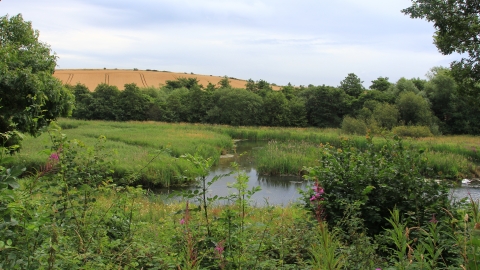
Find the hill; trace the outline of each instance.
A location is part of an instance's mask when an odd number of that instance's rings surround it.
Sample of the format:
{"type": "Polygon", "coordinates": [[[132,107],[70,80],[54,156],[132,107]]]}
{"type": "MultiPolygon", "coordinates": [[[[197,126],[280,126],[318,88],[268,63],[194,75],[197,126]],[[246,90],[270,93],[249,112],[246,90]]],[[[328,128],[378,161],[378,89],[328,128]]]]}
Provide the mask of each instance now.
{"type": "MultiPolygon", "coordinates": [[[[92,92],[98,84],[103,83],[117,86],[120,90],[124,90],[124,85],[128,83],[135,83],[140,87],[145,87],[152,86],[156,87],[164,85],[167,80],[175,80],[180,77],[189,78],[197,78],[200,84],[206,87],[210,81],[213,84],[217,84],[224,77],[218,76],[182,73],[178,73],[166,71],[146,70],[92,69],[59,69],[55,71],[54,76],[60,80],[65,84],[70,84],[74,85],[80,83],[86,85],[92,92]]],[[[246,81],[230,77],[230,84],[235,88],[245,88],[246,81]]],[[[273,90],[280,90],[279,86],[273,86],[273,90]]]]}

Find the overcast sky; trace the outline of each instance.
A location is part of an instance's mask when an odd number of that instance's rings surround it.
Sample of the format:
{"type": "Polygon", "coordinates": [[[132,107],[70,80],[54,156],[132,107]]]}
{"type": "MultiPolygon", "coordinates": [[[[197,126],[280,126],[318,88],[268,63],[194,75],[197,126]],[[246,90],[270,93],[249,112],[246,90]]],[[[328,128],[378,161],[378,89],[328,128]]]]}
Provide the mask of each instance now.
{"type": "Polygon", "coordinates": [[[338,0],[334,1],[318,0],[170,0],[110,0],[1,0],[0,5],[0,16],[22,13],[25,20],[32,21],[33,27],[40,31],[40,40],[49,44],[58,56],[58,69],[87,68],[152,69],[234,77],[244,79],[265,80],[282,86],[290,82],[295,85],[322,84],[336,86],[350,73],[358,74],[367,88],[378,76],[389,77],[393,83],[400,78],[424,77],[430,68],[441,65],[448,66],[451,61],[459,59],[458,55],[442,56],[434,46],[432,36],[434,31],[432,23],[417,19],[411,19],[400,11],[411,5],[411,0],[338,0]]]}

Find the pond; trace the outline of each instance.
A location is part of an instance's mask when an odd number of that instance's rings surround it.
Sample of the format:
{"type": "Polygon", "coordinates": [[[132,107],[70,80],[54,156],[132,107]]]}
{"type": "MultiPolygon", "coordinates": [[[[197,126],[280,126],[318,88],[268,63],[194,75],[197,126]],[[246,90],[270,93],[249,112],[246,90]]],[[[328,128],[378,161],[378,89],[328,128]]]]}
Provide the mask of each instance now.
{"type": "MultiPolygon", "coordinates": [[[[226,174],[232,171],[231,163],[236,162],[240,165],[240,169],[244,171],[249,178],[248,190],[256,186],[260,186],[261,190],[252,196],[252,205],[263,206],[268,204],[273,205],[285,205],[297,201],[300,197],[298,189],[306,189],[309,183],[298,176],[264,176],[257,173],[254,161],[254,154],[257,149],[265,146],[267,142],[263,141],[238,141],[236,144],[236,154],[221,158],[219,164],[212,168],[211,172],[208,177],[208,181],[217,175],[226,174]]],[[[222,178],[209,187],[208,194],[209,197],[217,196],[226,196],[235,192],[237,190],[227,187],[236,181],[234,174],[222,178]]],[[[452,198],[458,199],[466,197],[470,194],[475,200],[480,199],[480,182],[473,182],[462,185],[452,190],[452,198]]],[[[161,194],[167,194],[179,188],[172,189],[163,189],[158,192],[161,194]]],[[[201,186],[192,186],[184,189],[196,189],[201,186]]]]}
{"type": "MultiPolygon", "coordinates": [[[[256,186],[260,186],[262,190],[252,195],[252,205],[263,206],[268,204],[273,205],[286,205],[297,200],[300,196],[298,189],[306,189],[308,182],[297,176],[262,176],[257,173],[253,157],[256,150],[266,145],[266,141],[238,141],[236,144],[236,154],[221,158],[217,166],[213,167],[210,173],[207,177],[208,181],[217,175],[226,174],[232,171],[231,163],[234,162],[238,163],[241,170],[245,172],[249,178],[248,189],[249,190],[256,186]]],[[[229,185],[235,183],[235,174],[230,175],[222,178],[210,186],[207,196],[212,197],[216,195],[221,196],[226,196],[236,192],[234,188],[229,188],[229,185]]],[[[168,189],[159,190],[161,194],[166,194],[178,188],[168,189]]],[[[199,188],[199,185],[186,188],[193,190],[199,188]]]]}

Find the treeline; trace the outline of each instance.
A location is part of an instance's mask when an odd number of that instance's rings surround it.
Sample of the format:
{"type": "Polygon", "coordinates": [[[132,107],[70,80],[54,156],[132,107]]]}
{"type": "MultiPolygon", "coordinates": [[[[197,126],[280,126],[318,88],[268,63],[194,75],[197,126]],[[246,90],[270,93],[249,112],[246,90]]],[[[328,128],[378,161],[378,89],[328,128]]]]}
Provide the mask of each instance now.
{"type": "Polygon", "coordinates": [[[123,92],[114,86],[100,83],[92,93],[85,85],[66,86],[75,94],[76,102],[73,117],[78,119],[126,121],[155,121],[224,124],[230,125],[303,127],[307,126],[341,128],[348,133],[364,134],[369,130],[376,133],[385,130],[410,133],[414,136],[425,136],[433,134],[480,134],[480,110],[475,106],[470,106],[468,99],[458,94],[458,87],[447,68],[435,67],[427,75],[427,80],[417,78],[409,79],[401,78],[395,83],[390,82],[388,77],[380,77],[372,82],[369,89],[365,89],[360,78],[351,72],[337,87],[323,85],[319,86],[295,87],[289,84],[278,91],[273,91],[271,85],[263,80],[258,81],[248,80],[244,89],[231,88],[227,77],[221,80],[218,85],[209,84],[205,87],[195,78],[181,78],[167,82],[163,87],[140,88],[134,84],[126,84],[123,92]]]}

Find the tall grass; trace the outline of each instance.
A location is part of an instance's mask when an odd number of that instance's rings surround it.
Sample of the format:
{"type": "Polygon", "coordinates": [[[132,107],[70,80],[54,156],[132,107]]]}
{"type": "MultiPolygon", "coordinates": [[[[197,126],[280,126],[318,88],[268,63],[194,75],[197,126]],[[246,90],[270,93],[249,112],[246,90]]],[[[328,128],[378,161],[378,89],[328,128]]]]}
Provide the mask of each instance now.
{"type": "Polygon", "coordinates": [[[318,165],[317,161],[320,155],[321,149],[315,145],[315,144],[303,141],[294,141],[280,142],[272,140],[263,148],[256,152],[255,158],[257,165],[257,170],[260,174],[277,175],[297,175],[302,174],[302,168],[305,166],[310,167],[318,165]]]}
{"type": "MultiPolygon", "coordinates": [[[[198,153],[204,157],[211,157],[218,161],[220,154],[230,151],[232,147],[232,139],[239,139],[275,141],[257,154],[256,159],[258,163],[258,171],[262,174],[276,175],[291,174],[301,174],[303,166],[313,166],[320,155],[315,149],[321,143],[339,147],[345,138],[351,140],[356,148],[364,150],[367,146],[366,136],[346,135],[342,134],[340,129],[296,128],[261,127],[238,127],[222,125],[194,124],[179,124],[152,122],[122,122],[88,121],[61,119],[58,123],[69,138],[76,138],[92,146],[98,136],[103,135],[107,137],[106,147],[116,152],[117,163],[115,170],[117,178],[126,178],[134,171],[142,171],[136,182],[154,186],[165,186],[181,184],[186,181],[181,176],[193,177],[195,169],[182,160],[176,159],[181,155],[198,153]]],[[[407,138],[403,141],[405,146],[424,151],[429,169],[425,168],[424,172],[428,177],[455,178],[478,176],[480,171],[477,165],[480,160],[480,137],[472,136],[440,136],[424,138],[407,138]]],[[[27,138],[24,142],[23,150],[15,156],[15,163],[21,163],[30,168],[39,168],[47,156],[41,152],[49,142],[48,133],[36,138],[27,138]]],[[[373,141],[376,148],[380,148],[386,141],[384,137],[375,137],[373,141]]]]}
{"type": "MultiPolygon", "coordinates": [[[[221,153],[228,151],[233,147],[232,141],[228,136],[210,131],[199,129],[194,125],[157,123],[151,122],[144,123],[130,122],[82,121],[62,119],[58,122],[61,127],[65,127],[61,132],[66,134],[68,138],[80,140],[87,145],[94,145],[98,137],[102,135],[106,136],[107,140],[105,147],[113,153],[116,160],[114,169],[116,178],[149,186],[164,186],[177,185],[194,178],[196,170],[191,164],[182,159],[177,159],[180,155],[188,153],[192,154],[197,153],[204,157],[212,157],[217,163],[221,153]],[[133,172],[140,172],[134,176],[133,172]]],[[[48,132],[36,138],[27,137],[23,143],[23,150],[14,156],[14,163],[22,164],[31,169],[37,169],[44,164],[48,156],[44,151],[51,144],[48,132]]]]}

